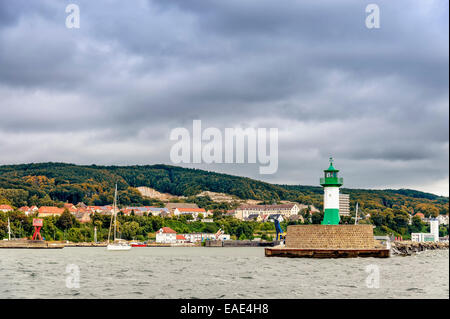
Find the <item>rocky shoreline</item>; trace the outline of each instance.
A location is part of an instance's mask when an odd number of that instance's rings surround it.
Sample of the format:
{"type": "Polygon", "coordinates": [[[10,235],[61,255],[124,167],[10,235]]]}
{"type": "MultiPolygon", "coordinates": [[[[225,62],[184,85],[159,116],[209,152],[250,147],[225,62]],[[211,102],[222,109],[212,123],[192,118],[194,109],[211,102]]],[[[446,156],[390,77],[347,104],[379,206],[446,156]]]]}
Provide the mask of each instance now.
{"type": "Polygon", "coordinates": [[[391,254],[394,255],[409,256],[416,253],[428,250],[449,249],[449,242],[423,242],[401,241],[397,241],[392,243],[391,244],[391,254]]]}

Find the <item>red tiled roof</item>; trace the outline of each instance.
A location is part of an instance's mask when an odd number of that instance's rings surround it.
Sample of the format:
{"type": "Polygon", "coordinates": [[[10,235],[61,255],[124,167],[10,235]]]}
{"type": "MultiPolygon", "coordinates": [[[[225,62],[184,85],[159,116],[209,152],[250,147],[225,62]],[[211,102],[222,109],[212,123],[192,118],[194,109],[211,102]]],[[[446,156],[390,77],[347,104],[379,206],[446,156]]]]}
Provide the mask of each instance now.
{"type": "Polygon", "coordinates": [[[186,238],[182,235],[176,235],[176,240],[186,240],[186,238]]]}
{"type": "Polygon", "coordinates": [[[0,205],[0,209],[5,210],[13,210],[13,208],[9,205],[0,205]]]}
{"type": "Polygon", "coordinates": [[[39,208],[39,214],[47,214],[60,215],[65,211],[63,210],[65,209],[56,207],[48,206],[43,206],[39,208]]]}
{"type": "Polygon", "coordinates": [[[173,233],[177,234],[175,233],[177,232],[172,229],[168,227],[163,227],[162,230],[163,233],[173,233]]]}
{"type": "Polygon", "coordinates": [[[413,216],[419,216],[417,217],[424,218],[425,217],[423,213],[417,213],[413,216]]]}

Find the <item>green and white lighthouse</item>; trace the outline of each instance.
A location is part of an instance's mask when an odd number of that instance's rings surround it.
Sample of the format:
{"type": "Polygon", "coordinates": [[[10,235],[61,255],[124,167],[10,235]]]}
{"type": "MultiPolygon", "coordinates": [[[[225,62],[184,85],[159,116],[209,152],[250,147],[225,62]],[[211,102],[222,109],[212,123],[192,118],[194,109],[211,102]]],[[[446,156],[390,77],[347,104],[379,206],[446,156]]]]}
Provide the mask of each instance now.
{"type": "Polygon", "coordinates": [[[330,165],[328,169],[324,170],[324,177],[320,179],[320,183],[324,188],[324,201],[323,205],[324,211],[324,218],[322,222],[323,225],[335,225],[339,224],[340,219],[339,210],[339,187],[343,185],[343,178],[338,177],[338,170],[333,167],[333,160],[330,156],[330,165]]]}

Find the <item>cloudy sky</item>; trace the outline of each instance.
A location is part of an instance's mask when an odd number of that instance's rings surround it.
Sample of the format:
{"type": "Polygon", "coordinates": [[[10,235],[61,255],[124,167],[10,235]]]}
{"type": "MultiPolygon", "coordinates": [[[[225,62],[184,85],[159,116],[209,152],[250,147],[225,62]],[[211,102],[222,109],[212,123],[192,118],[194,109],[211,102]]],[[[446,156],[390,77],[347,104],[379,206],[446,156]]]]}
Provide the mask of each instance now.
{"type": "Polygon", "coordinates": [[[182,126],[192,131],[192,120],[200,119],[203,127],[230,128],[279,128],[279,168],[275,175],[259,175],[259,164],[186,164],[182,166],[219,171],[278,183],[316,185],[332,154],[348,188],[410,188],[447,195],[449,191],[449,33],[448,0],[392,1],[221,0],[49,1],[0,0],[0,164],[59,161],[81,164],[140,164],[171,163],[169,153],[174,142],[168,138],[172,129],[182,126]],[[375,2],[380,8],[380,29],[367,29],[365,6],[375,2]],[[71,2],[80,7],[80,28],[67,29],[65,8],[71,2]]]}

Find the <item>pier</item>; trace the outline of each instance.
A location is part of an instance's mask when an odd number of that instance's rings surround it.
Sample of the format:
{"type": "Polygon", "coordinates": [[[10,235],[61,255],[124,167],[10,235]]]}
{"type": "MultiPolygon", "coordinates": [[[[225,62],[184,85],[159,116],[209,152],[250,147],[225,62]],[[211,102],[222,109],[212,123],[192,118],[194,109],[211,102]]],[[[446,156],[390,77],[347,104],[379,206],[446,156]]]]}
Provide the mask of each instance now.
{"type": "Polygon", "coordinates": [[[386,258],[390,257],[390,249],[318,249],[301,249],[295,248],[277,247],[272,248],[265,248],[265,257],[271,257],[312,258],[343,258],[366,257],[386,258]]]}
{"type": "Polygon", "coordinates": [[[225,241],[217,240],[209,240],[205,241],[205,247],[272,247],[276,246],[280,244],[280,241],[263,241],[241,240],[223,240],[225,241]]]}
{"type": "Polygon", "coordinates": [[[265,248],[265,257],[288,257],[311,258],[339,258],[370,257],[385,258],[390,257],[390,249],[380,243],[374,238],[372,225],[291,225],[287,227],[286,244],[285,246],[280,245],[272,248],[265,248]]]}
{"type": "Polygon", "coordinates": [[[12,249],[61,249],[65,247],[65,244],[60,242],[50,242],[42,240],[9,240],[7,241],[0,241],[0,250],[1,248],[12,249]]]}

